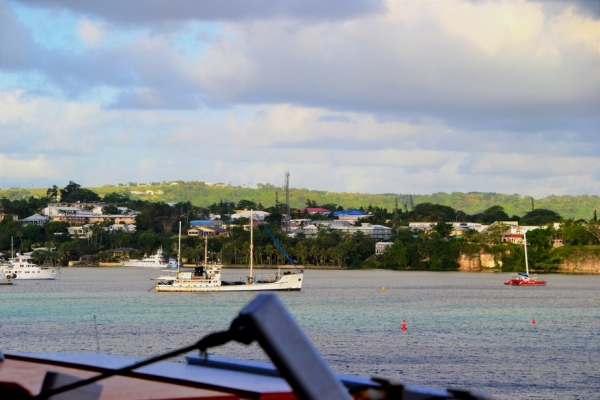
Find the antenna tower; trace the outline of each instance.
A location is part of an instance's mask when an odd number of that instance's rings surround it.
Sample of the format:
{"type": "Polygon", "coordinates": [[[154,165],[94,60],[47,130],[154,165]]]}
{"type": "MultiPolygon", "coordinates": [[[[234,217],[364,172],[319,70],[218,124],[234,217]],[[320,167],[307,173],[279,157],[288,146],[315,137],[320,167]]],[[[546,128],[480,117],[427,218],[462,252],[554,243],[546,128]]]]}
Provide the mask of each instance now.
{"type": "Polygon", "coordinates": [[[291,219],[289,201],[289,179],[290,175],[289,171],[286,171],[285,176],[285,213],[284,230],[289,233],[290,227],[290,223],[291,219]]]}

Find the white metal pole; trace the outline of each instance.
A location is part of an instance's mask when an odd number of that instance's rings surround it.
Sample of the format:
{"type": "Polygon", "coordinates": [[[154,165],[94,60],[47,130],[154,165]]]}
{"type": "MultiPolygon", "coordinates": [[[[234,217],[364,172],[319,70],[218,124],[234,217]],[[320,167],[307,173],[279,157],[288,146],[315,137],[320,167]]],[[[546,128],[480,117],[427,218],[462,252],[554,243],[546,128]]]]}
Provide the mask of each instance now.
{"type": "Polygon", "coordinates": [[[179,221],[179,230],[178,249],[178,258],[177,262],[178,268],[178,272],[179,272],[181,261],[180,251],[181,249],[181,221],[179,221]]]}
{"type": "Polygon", "coordinates": [[[205,234],[204,252],[205,254],[204,261],[204,265],[207,266],[207,234],[205,234]]]}
{"type": "Polygon", "coordinates": [[[526,231],[525,231],[523,235],[524,242],[525,258],[526,272],[527,276],[529,275],[528,268],[528,259],[527,248],[526,231]]]}
{"type": "Polygon", "coordinates": [[[250,233],[250,261],[249,265],[250,267],[250,271],[249,278],[250,276],[250,281],[252,281],[253,273],[253,210],[250,210],[250,227],[249,225],[250,233]]]}

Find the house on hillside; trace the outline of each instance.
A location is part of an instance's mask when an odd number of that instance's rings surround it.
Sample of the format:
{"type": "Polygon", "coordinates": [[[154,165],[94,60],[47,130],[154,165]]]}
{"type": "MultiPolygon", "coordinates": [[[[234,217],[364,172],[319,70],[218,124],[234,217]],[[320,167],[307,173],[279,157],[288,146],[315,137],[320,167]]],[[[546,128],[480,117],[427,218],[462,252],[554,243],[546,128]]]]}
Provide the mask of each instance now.
{"type": "Polygon", "coordinates": [[[317,214],[327,215],[331,214],[332,211],[324,208],[318,207],[308,207],[298,210],[302,213],[317,214]]]}
{"type": "Polygon", "coordinates": [[[333,213],[334,217],[336,217],[340,220],[347,220],[353,222],[355,222],[362,218],[369,216],[369,214],[363,211],[357,210],[340,210],[342,211],[337,211],[333,213]]]}
{"type": "Polygon", "coordinates": [[[25,226],[30,225],[38,225],[42,226],[46,224],[46,223],[50,221],[50,219],[44,216],[40,215],[36,213],[24,219],[17,221],[20,222],[25,226]]]}
{"type": "Polygon", "coordinates": [[[386,251],[390,251],[388,250],[395,244],[392,242],[377,242],[375,245],[375,254],[378,255],[384,254],[386,251]]]}

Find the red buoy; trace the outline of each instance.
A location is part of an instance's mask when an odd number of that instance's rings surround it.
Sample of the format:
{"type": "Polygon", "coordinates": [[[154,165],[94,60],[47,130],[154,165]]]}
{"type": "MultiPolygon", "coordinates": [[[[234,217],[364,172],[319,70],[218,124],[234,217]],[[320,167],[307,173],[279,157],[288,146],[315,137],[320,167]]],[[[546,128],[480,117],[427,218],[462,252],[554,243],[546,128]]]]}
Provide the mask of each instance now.
{"type": "Polygon", "coordinates": [[[404,331],[406,331],[408,329],[406,323],[405,319],[403,319],[402,322],[402,324],[400,329],[404,331]]]}
{"type": "Polygon", "coordinates": [[[536,324],[536,322],[535,318],[532,318],[532,324],[536,324]]]}

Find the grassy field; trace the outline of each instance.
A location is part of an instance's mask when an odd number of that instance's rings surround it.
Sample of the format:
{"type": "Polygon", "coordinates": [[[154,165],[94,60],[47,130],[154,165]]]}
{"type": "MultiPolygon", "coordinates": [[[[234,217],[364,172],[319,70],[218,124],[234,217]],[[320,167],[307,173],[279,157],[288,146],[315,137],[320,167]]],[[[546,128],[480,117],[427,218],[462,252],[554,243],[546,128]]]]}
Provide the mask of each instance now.
{"type": "MultiPolygon", "coordinates": [[[[397,202],[400,209],[411,209],[411,196],[413,205],[426,202],[449,206],[457,210],[461,210],[469,214],[480,212],[494,205],[501,205],[509,215],[522,215],[531,210],[531,196],[515,194],[485,193],[474,192],[468,193],[455,192],[451,193],[417,194],[375,194],[321,191],[302,188],[290,188],[290,205],[295,208],[305,206],[307,200],[315,200],[319,205],[328,204],[336,204],[346,209],[373,206],[377,206],[392,210],[397,202]]],[[[256,188],[233,186],[218,187],[208,185],[203,182],[180,182],[176,185],[166,184],[154,184],[131,186],[107,186],[87,188],[102,196],[111,192],[130,192],[163,191],[160,195],[142,195],[132,194],[132,197],[156,201],[172,202],[189,201],[198,206],[206,206],[220,201],[229,202],[237,202],[242,199],[251,200],[266,206],[275,205],[277,195],[280,202],[285,198],[283,188],[269,184],[258,184],[256,188]]],[[[551,196],[534,200],[535,208],[546,208],[557,212],[566,218],[582,219],[589,220],[593,215],[595,210],[600,210],[600,199],[597,195],[563,196],[551,196]]],[[[35,196],[44,196],[48,188],[0,189],[0,197],[6,197],[12,200],[35,196]]]]}

